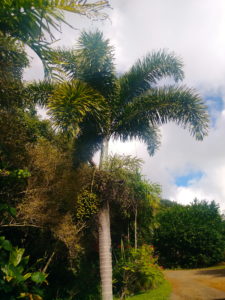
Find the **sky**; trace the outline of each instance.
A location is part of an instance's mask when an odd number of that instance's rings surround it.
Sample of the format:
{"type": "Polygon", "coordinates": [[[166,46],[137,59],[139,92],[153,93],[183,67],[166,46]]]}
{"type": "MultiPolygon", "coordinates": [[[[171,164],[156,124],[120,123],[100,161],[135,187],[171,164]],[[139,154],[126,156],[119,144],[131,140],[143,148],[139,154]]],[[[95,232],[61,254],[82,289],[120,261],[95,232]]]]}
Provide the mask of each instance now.
{"type": "MultiPolygon", "coordinates": [[[[170,123],[161,127],[162,142],[160,148],[153,157],[149,157],[145,145],[137,141],[130,143],[123,143],[111,141],[110,152],[115,153],[134,155],[144,160],[142,173],[151,181],[162,185],[162,197],[185,204],[192,202],[195,197],[199,199],[214,200],[220,205],[221,209],[225,211],[225,0],[219,0],[124,0],[110,0],[112,8],[107,10],[111,20],[94,22],[86,18],[70,14],[66,15],[67,20],[78,29],[74,30],[62,25],[62,34],[56,35],[60,40],[56,45],[70,47],[74,45],[81,30],[91,30],[98,28],[104,32],[105,36],[110,39],[111,43],[115,48],[115,60],[117,71],[121,73],[129,69],[135,61],[153,50],[167,49],[174,52],[183,60],[184,66],[185,78],[182,84],[192,87],[199,93],[206,103],[210,114],[211,126],[208,136],[201,143],[190,136],[189,132],[170,123]]],[[[25,72],[25,80],[39,79],[43,77],[43,69],[41,63],[33,53],[28,52],[33,58],[30,69],[25,72]]]]}

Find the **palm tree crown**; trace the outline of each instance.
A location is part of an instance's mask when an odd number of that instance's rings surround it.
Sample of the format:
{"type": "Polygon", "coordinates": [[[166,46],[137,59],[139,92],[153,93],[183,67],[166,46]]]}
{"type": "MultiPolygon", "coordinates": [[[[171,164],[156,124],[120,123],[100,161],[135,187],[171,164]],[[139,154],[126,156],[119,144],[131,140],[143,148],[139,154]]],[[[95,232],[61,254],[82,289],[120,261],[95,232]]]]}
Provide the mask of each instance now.
{"type": "Polygon", "coordinates": [[[71,101],[71,97],[63,96],[65,84],[59,84],[52,95],[49,106],[51,115],[54,121],[64,129],[80,127],[77,133],[75,157],[79,160],[87,160],[100,148],[104,138],[108,139],[111,137],[125,141],[137,138],[146,143],[151,156],[160,145],[159,125],[172,121],[181,126],[189,129],[190,133],[198,140],[202,140],[208,130],[208,116],[206,108],[202,100],[193,89],[175,84],[184,77],[182,61],[173,54],[162,51],[147,54],[143,59],[139,59],[126,73],[119,77],[116,76],[113,49],[108,40],[104,40],[102,32],[95,32],[83,32],[79,38],[78,47],[74,50],[57,50],[56,54],[61,60],[60,69],[69,77],[70,82],[67,86],[76,101],[71,101]],[[89,100],[79,93],[81,82],[93,93],[89,100]],[[168,77],[174,80],[174,85],[161,87],[157,86],[158,81],[168,77]],[[78,111],[82,111],[82,118],[77,120],[78,111]]]}

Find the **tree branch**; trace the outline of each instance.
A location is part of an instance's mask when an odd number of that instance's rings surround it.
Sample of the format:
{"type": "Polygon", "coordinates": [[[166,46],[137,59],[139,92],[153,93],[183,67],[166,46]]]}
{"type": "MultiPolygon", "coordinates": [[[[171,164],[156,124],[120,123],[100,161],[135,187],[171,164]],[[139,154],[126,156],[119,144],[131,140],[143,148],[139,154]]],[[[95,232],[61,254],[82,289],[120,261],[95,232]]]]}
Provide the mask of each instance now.
{"type": "Polygon", "coordinates": [[[31,227],[38,228],[42,228],[44,227],[32,224],[2,224],[4,225],[0,225],[0,227],[31,227]]]}

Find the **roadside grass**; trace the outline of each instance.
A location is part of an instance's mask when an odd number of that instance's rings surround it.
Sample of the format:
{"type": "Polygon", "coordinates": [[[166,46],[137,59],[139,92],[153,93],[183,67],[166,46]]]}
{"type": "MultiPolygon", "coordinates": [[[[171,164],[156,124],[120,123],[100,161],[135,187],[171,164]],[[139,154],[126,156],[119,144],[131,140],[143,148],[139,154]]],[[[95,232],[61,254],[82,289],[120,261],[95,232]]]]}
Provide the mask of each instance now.
{"type": "MultiPolygon", "coordinates": [[[[164,283],[157,288],[153,290],[151,290],[145,293],[141,293],[134,296],[132,296],[125,299],[127,300],[165,300],[169,299],[170,293],[171,295],[172,288],[169,282],[165,280],[164,283]]],[[[114,300],[119,300],[119,298],[114,298],[114,300]]]]}
{"type": "Polygon", "coordinates": [[[214,270],[225,269],[225,262],[221,262],[223,263],[220,263],[216,265],[208,267],[191,268],[177,268],[165,269],[165,271],[175,271],[184,270],[188,271],[191,270],[189,271],[194,270],[214,270]]]}
{"type": "Polygon", "coordinates": [[[210,269],[208,270],[212,269],[216,270],[219,269],[217,270],[221,269],[225,269],[225,263],[223,263],[225,262],[221,263],[217,265],[205,268],[201,268],[204,269],[210,269]]]}

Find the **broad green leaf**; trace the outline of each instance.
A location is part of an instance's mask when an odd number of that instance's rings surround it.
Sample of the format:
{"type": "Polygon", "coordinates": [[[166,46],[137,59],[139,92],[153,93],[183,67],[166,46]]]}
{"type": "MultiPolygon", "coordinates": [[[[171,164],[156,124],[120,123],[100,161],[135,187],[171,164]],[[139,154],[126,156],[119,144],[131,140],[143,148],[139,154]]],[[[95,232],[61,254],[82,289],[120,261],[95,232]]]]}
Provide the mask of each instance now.
{"type": "Polygon", "coordinates": [[[23,254],[24,254],[25,249],[21,248],[14,248],[12,252],[11,250],[9,261],[9,262],[15,266],[16,266],[21,262],[23,254]]]}
{"type": "Polygon", "coordinates": [[[25,273],[27,274],[23,275],[24,280],[26,280],[31,277],[32,273],[25,273]]]}
{"type": "Polygon", "coordinates": [[[3,241],[2,241],[1,245],[4,250],[8,251],[12,251],[13,248],[11,243],[9,242],[11,241],[5,240],[3,241]]]}
{"type": "Polygon", "coordinates": [[[7,211],[11,216],[15,217],[16,215],[16,209],[6,204],[0,204],[0,211],[4,211],[2,212],[7,211]]]}
{"type": "Polygon", "coordinates": [[[36,283],[42,283],[44,280],[45,282],[46,276],[44,273],[40,272],[36,272],[31,275],[31,279],[36,283]]]}
{"type": "Polygon", "coordinates": [[[6,275],[5,278],[7,281],[11,281],[13,279],[18,282],[20,282],[25,281],[22,275],[21,274],[20,270],[18,268],[11,264],[6,264],[8,265],[3,266],[1,269],[2,272],[6,275]]]}

